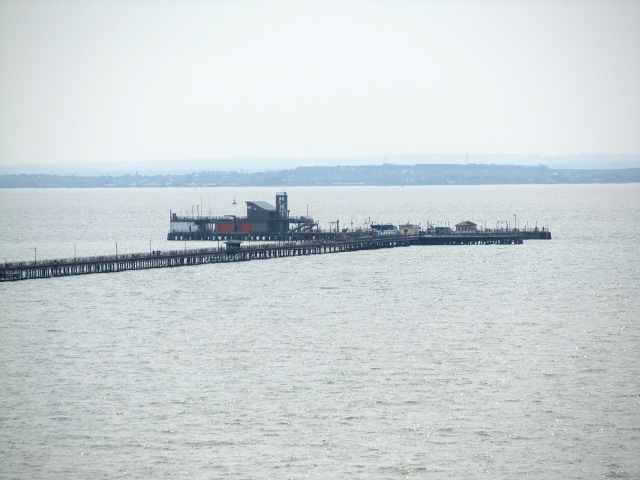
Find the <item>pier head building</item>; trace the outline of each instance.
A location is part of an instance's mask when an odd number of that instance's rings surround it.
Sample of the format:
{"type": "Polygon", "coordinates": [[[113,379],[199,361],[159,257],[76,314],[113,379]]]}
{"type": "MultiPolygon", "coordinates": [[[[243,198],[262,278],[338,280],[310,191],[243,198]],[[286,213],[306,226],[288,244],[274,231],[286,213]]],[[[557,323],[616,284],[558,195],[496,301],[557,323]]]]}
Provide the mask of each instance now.
{"type": "Polygon", "coordinates": [[[265,237],[276,235],[307,233],[312,232],[317,229],[317,224],[312,218],[304,217],[291,217],[289,213],[287,192],[278,192],[275,198],[275,206],[265,201],[246,201],[247,213],[245,217],[233,215],[211,216],[180,216],[174,212],[170,212],[170,229],[167,240],[210,240],[240,236],[265,237]]]}

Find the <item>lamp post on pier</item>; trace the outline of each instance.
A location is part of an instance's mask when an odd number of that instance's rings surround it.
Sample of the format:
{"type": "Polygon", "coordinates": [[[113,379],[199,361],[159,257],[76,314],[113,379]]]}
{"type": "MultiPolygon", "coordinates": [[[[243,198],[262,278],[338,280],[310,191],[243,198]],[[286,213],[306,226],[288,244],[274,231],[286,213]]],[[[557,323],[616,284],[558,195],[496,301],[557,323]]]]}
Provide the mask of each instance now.
{"type": "Polygon", "coordinates": [[[34,263],[37,263],[37,247],[34,247],[34,263]]]}
{"type": "Polygon", "coordinates": [[[116,262],[118,258],[118,246],[117,242],[115,242],[116,256],[116,262]]]}
{"type": "Polygon", "coordinates": [[[514,230],[517,230],[517,217],[515,213],[514,216],[514,230]]]}

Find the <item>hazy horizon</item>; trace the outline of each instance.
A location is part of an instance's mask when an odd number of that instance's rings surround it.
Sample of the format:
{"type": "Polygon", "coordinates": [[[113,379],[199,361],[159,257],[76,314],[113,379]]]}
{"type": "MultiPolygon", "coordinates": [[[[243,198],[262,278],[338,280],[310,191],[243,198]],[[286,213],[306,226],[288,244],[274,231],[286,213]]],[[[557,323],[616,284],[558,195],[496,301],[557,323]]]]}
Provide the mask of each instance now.
{"type": "Polygon", "coordinates": [[[84,176],[140,174],[149,175],[185,174],[200,171],[220,171],[253,173],[257,172],[295,169],[299,167],[380,165],[385,163],[401,165],[440,164],[460,164],[511,165],[530,166],[543,165],[553,169],[617,169],[640,168],[640,154],[632,155],[586,155],[546,157],[535,155],[486,154],[474,155],[415,154],[411,155],[398,155],[322,158],[253,158],[249,157],[207,160],[197,159],[156,162],[120,162],[13,165],[0,165],[0,175],[27,174],[77,175],[84,176]]]}
{"type": "Polygon", "coordinates": [[[550,167],[596,168],[637,166],[640,143],[640,2],[626,0],[546,2],[459,1],[327,2],[204,2],[194,1],[78,2],[69,0],[0,2],[0,166],[4,172],[17,168],[63,170],[70,166],[88,170],[181,168],[207,166],[210,170],[273,169],[315,164],[337,165],[344,159],[403,163],[412,158],[441,156],[479,162],[478,157],[555,158],[550,167]],[[595,158],[621,159],[626,155],[633,163],[599,165],[595,158]]]}

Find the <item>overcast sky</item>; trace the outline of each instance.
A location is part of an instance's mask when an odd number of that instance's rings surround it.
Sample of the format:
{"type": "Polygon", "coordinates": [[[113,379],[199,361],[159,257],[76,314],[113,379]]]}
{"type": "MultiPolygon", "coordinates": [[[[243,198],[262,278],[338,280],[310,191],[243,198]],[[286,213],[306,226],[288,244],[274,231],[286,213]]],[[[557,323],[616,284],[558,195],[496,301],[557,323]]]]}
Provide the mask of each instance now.
{"type": "Polygon", "coordinates": [[[237,157],[321,157],[422,153],[509,153],[554,155],[589,153],[640,153],[640,1],[402,1],[91,1],[0,1],[0,164],[143,161],[237,157]]]}

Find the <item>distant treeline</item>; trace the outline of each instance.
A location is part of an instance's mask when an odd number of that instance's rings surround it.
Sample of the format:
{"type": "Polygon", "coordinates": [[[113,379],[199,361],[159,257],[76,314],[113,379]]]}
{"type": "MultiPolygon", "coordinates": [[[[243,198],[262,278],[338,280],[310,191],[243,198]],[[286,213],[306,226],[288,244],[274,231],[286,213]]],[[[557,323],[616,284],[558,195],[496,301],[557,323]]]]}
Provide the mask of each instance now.
{"type": "Polygon", "coordinates": [[[271,187],[294,186],[367,185],[437,185],[538,184],[603,183],[640,183],[640,168],[618,169],[551,169],[544,165],[530,166],[482,164],[428,164],[406,165],[384,164],[382,165],[353,166],[301,167],[285,170],[248,173],[227,171],[201,171],[188,174],[154,175],[88,176],[36,174],[0,175],[0,188],[75,188],[143,187],[232,186],[267,186],[271,187]]]}

